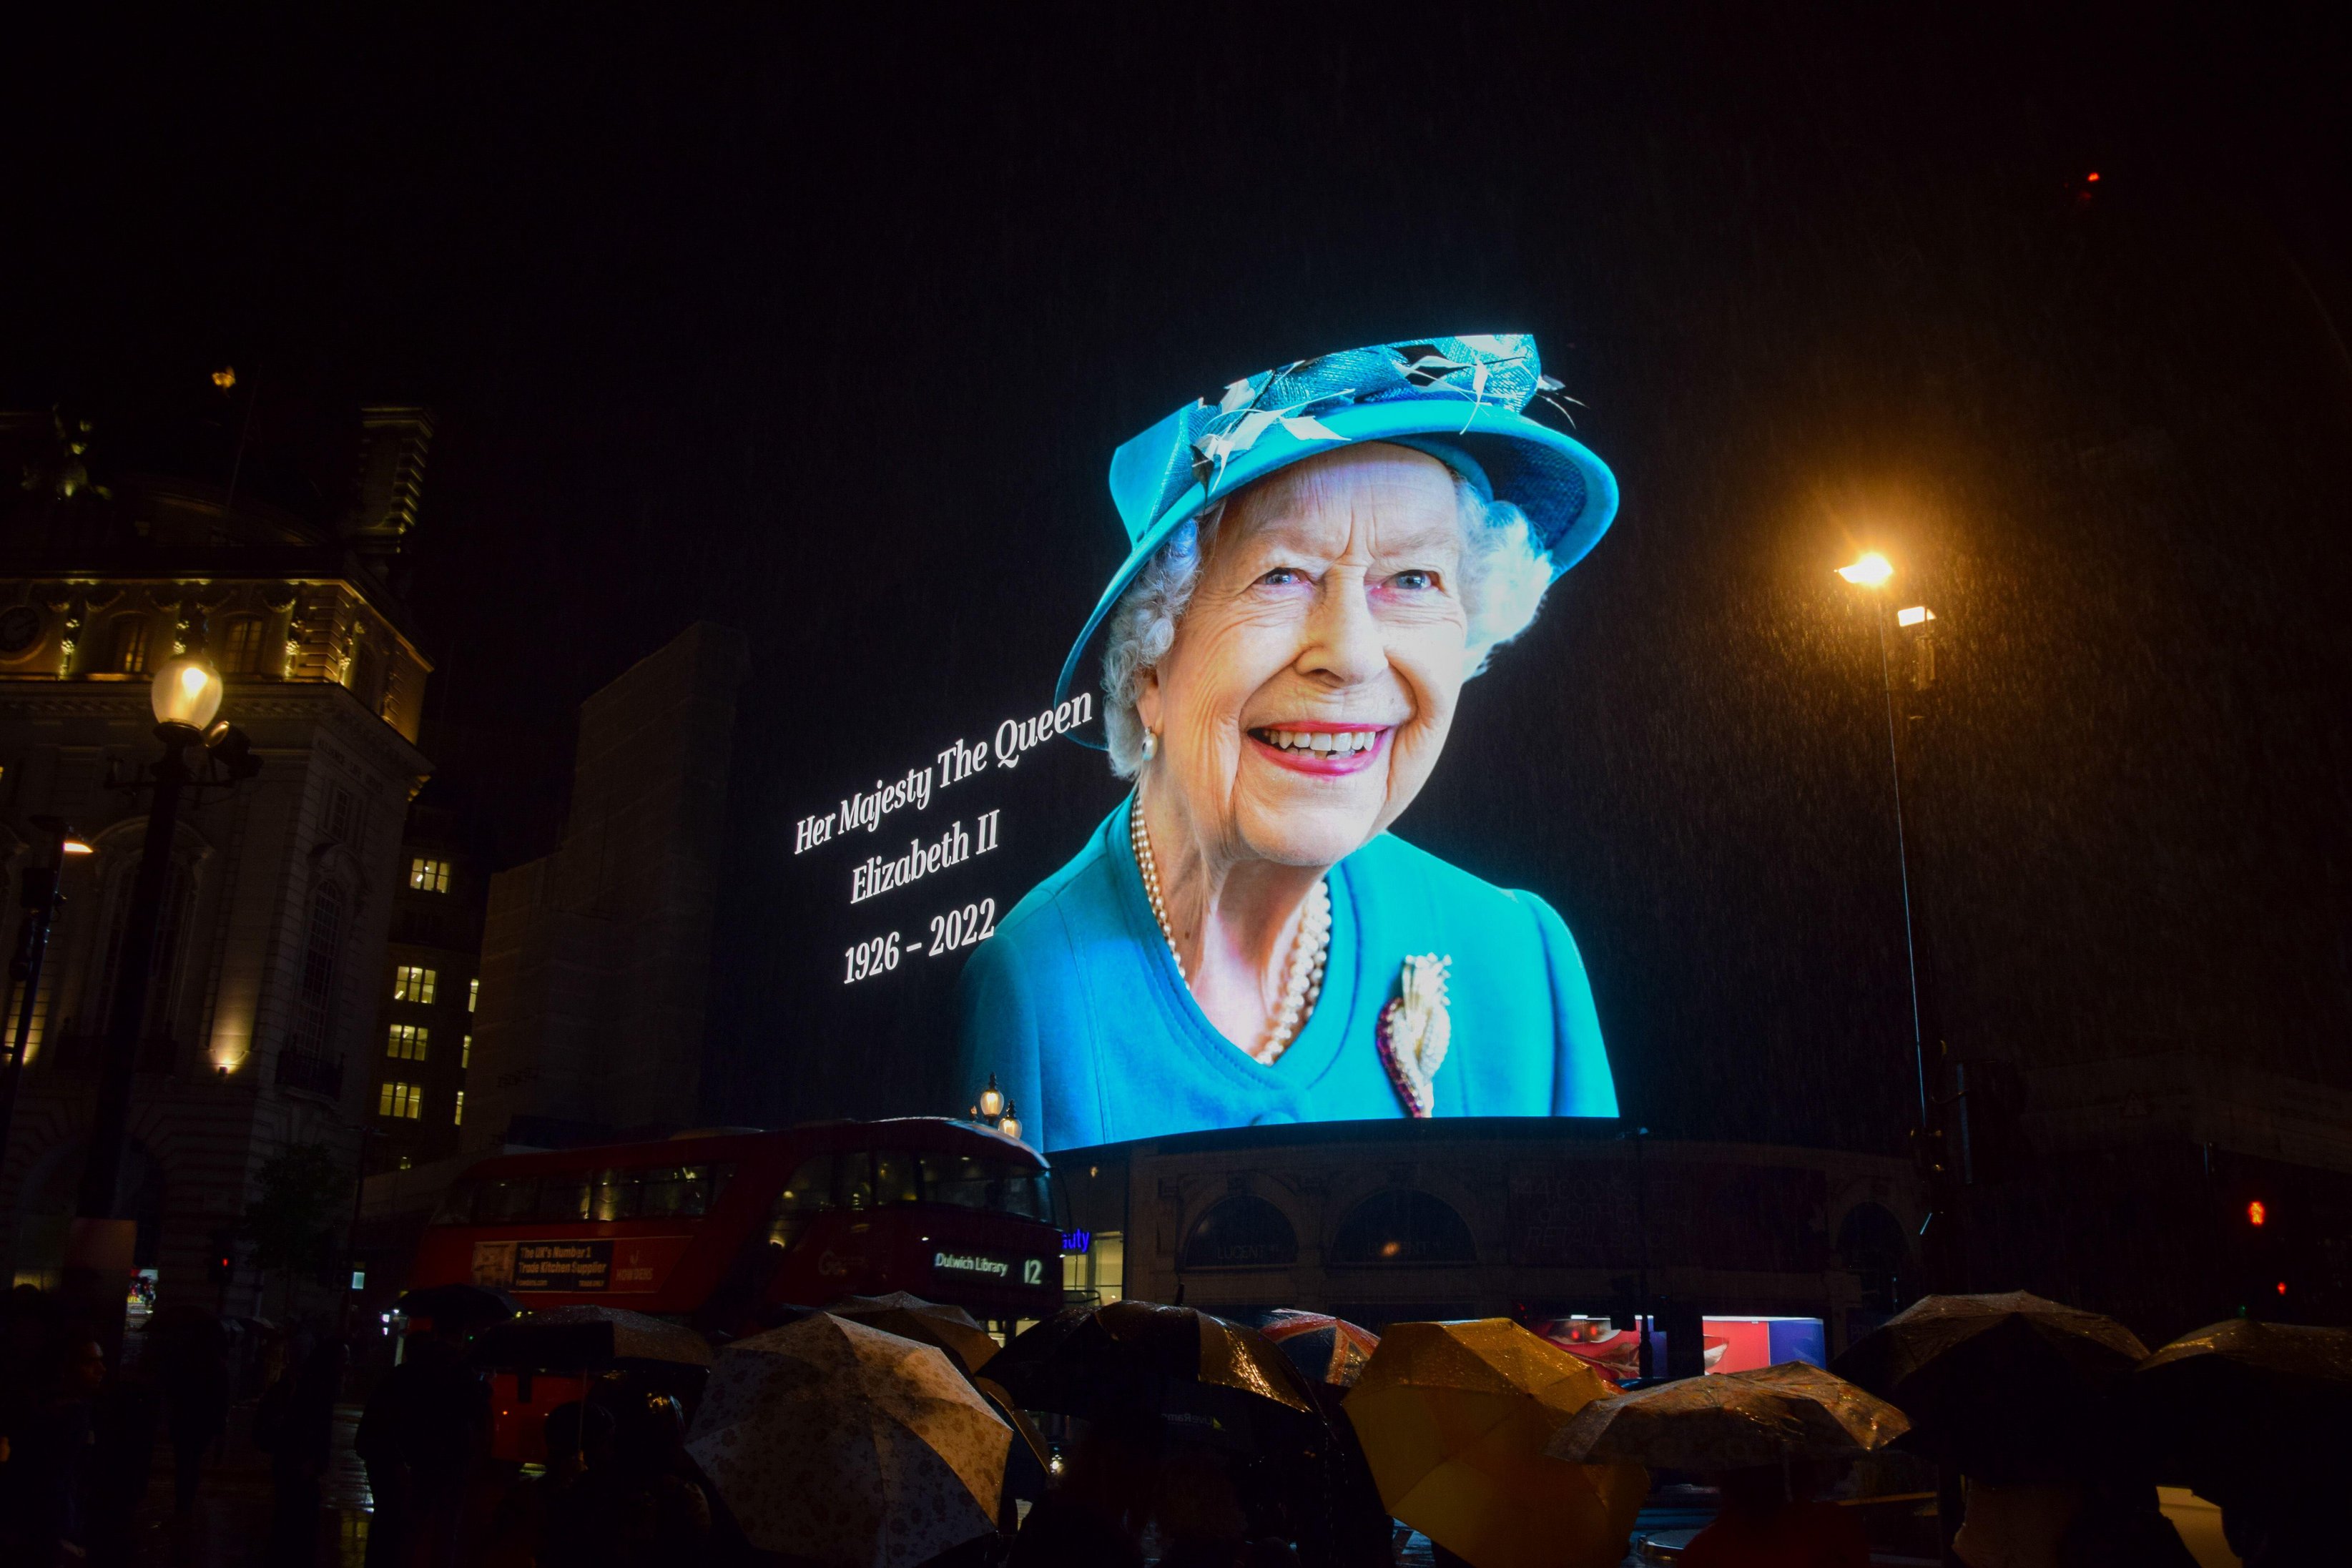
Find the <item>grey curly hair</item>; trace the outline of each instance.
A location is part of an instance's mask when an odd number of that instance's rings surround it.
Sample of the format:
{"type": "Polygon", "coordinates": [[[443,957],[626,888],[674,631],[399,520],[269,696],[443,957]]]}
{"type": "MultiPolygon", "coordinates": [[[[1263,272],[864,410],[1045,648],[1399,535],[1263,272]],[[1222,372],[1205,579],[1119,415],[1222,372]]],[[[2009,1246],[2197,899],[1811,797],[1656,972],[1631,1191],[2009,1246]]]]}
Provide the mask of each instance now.
{"type": "MultiPolygon", "coordinates": [[[[1140,768],[1143,728],[1138,707],[1142,675],[1167,654],[1199,579],[1202,561],[1223,517],[1224,502],[1176,529],[1124,592],[1108,622],[1103,679],[1107,739],[1113,771],[1121,778],[1133,778],[1140,768]]],[[[1550,565],[1518,506],[1487,499],[1457,474],[1454,484],[1465,541],[1460,573],[1460,594],[1467,617],[1465,680],[1484,672],[1493,650],[1524,632],[1533,622],[1552,577],[1550,565]]]]}

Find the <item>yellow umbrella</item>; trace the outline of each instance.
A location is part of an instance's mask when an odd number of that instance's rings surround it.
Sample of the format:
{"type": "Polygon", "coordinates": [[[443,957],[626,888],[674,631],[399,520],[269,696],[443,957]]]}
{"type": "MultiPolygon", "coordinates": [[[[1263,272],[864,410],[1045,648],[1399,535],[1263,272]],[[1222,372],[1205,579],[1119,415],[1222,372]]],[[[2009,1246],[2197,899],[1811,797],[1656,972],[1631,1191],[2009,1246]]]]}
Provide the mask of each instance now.
{"type": "Polygon", "coordinates": [[[1645,1470],[1631,1464],[1573,1465],[1544,1456],[1547,1443],[1583,1406],[1612,1391],[1583,1361],[1507,1319],[1391,1324],[1344,1405],[1391,1513],[1478,1568],[1605,1568],[1620,1563],[1648,1483],[1645,1470]]]}

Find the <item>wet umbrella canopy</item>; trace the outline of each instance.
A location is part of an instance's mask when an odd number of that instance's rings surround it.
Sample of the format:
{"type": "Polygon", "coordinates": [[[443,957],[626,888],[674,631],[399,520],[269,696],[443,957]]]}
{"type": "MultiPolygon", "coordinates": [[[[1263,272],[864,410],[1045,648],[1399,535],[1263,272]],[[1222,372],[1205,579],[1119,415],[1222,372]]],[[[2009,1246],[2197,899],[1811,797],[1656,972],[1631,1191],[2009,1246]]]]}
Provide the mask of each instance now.
{"type": "Polygon", "coordinates": [[[2154,1448],[2165,1479],[2204,1489],[2256,1469],[2328,1471],[2340,1478],[2345,1461],[2352,1460],[2352,1329],[2267,1323],[2241,1319],[2203,1328],[2168,1343],[2146,1359],[2129,1378],[2127,1401],[2136,1434],[2154,1448]]]}
{"type": "Polygon", "coordinates": [[[1572,1465],[1546,1456],[1546,1446],[1580,1409],[1609,1394],[1610,1385],[1581,1361],[1508,1320],[1393,1324],[1345,1404],[1384,1501],[1393,1515],[1481,1568],[1597,1568],[1618,1562],[1647,1485],[1643,1469],[1632,1465],[1572,1465]]]}
{"type": "Polygon", "coordinates": [[[709,1343],[692,1329],[627,1310],[594,1305],[572,1305],[528,1314],[489,1329],[476,1341],[471,1354],[482,1365],[555,1372],[592,1369],[621,1361],[660,1362],[703,1368],[713,1364],[709,1343]]]}
{"type": "Polygon", "coordinates": [[[942,1349],[968,1374],[977,1373],[991,1361],[1000,1349],[998,1343],[963,1308],[930,1301],[903,1291],[880,1297],[849,1296],[835,1302],[825,1310],[838,1316],[942,1349]]]}
{"type": "Polygon", "coordinates": [[[1719,1470],[1773,1465],[1790,1458],[1848,1457],[1881,1448],[1908,1430],[1911,1423],[1899,1410],[1842,1378],[1805,1363],[1790,1363],[1751,1372],[1692,1377],[1595,1401],[1583,1408],[1552,1440],[1546,1453],[1571,1463],[1624,1462],[1688,1470],[1719,1470]]]}
{"type": "Polygon", "coordinates": [[[2105,1398],[2147,1353],[2132,1332],[2110,1318],[2021,1292],[1927,1296],[1849,1347],[1833,1364],[1835,1372],[1897,1406],[1913,1421],[1916,1445],[1972,1469],[1980,1465],[2019,1473],[2069,1469],[2089,1444],[2104,1440],[2112,1433],[2105,1398]]]}
{"type": "Polygon", "coordinates": [[[1259,1330],[1311,1380],[1341,1388],[1353,1386],[1380,1343],[1379,1336],[1354,1323],[1330,1315],[1285,1310],[1273,1313],[1259,1330]]]}
{"type": "Polygon", "coordinates": [[[394,1308],[415,1322],[428,1322],[436,1325],[470,1326],[498,1323],[516,1316],[522,1311],[512,1296],[495,1289],[468,1284],[449,1284],[425,1288],[401,1296],[394,1308]]]}
{"type": "Polygon", "coordinates": [[[686,1444],[756,1547],[844,1568],[905,1568],[993,1530],[1013,1433],[940,1350],[823,1313],[731,1343],[722,1350],[686,1444]]]}
{"type": "Polygon", "coordinates": [[[1087,1416],[1109,1410],[1251,1415],[1280,1410],[1314,1417],[1315,1407],[1297,1369],[1261,1333],[1191,1309],[1122,1300],[1097,1309],[1070,1308],[1013,1340],[987,1370],[1027,1408],[1087,1416]]]}

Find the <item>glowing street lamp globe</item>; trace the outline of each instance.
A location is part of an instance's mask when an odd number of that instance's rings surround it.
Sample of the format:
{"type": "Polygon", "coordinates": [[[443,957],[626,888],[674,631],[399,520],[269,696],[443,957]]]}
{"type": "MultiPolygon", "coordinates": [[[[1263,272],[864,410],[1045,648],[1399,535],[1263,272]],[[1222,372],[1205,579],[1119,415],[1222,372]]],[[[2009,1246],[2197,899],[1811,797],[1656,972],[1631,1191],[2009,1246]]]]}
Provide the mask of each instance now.
{"type": "Polygon", "coordinates": [[[151,703],[159,724],[201,731],[211,722],[222,703],[224,685],[220,674],[202,656],[192,653],[166,662],[156,673],[151,687],[151,703]]]}
{"type": "Polygon", "coordinates": [[[1837,574],[1850,583],[1867,588],[1875,589],[1883,586],[1893,577],[1895,570],[1886,557],[1875,550],[1864,554],[1850,565],[1837,569],[1837,574]]]}
{"type": "Polygon", "coordinates": [[[996,1121],[1006,1109],[1004,1096],[992,1072],[977,1102],[978,1120],[996,1121]]]}

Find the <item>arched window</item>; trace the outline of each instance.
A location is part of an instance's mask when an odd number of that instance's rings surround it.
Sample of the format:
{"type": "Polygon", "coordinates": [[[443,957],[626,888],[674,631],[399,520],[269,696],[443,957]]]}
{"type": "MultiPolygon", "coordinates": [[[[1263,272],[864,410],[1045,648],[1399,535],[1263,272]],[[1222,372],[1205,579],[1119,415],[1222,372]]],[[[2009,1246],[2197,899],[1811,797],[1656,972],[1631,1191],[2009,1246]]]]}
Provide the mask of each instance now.
{"type": "Polygon", "coordinates": [[[313,893],[299,993],[296,998],[288,1049],[302,1055],[324,1057],[331,1024],[336,979],[346,915],[346,896],[340,883],[327,879],[313,893]]]}
{"type": "Polygon", "coordinates": [[[224,674],[250,675],[260,672],[265,624],[261,617],[247,615],[231,618],[224,629],[219,666],[224,674]]]}
{"type": "Polygon", "coordinates": [[[150,622],[148,615],[133,613],[117,616],[111,623],[106,668],[116,673],[139,674],[147,671],[150,622]]]}
{"type": "MultiPolygon", "coordinates": [[[[174,1024],[171,1011],[194,891],[189,871],[175,859],[169,863],[142,1007],[141,1039],[151,1040],[169,1040],[174,1024]]],[[[112,895],[105,959],[97,1011],[102,1031],[110,1026],[137,864],[127,864],[117,878],[112,895]]],[[[142,1066],[155,1066],[142,1052],[142,1066]]]]}
{"type": "Polygon", "coordinates": [[[1284,1266],[1297,1261],[1297,1245],[1294,1228],[1281,1210],[1264,1198],[1244,1194],[1230,1196],[1211,1206],[1194,1224],[1185,1242],[1181,1266],[1188,1270],[1284,1266]]]}
{"type": "Polygon", "coordinates": [[[1339,1264],[1379,1265],[1449,1264],[1475,1262],[1475,1248],[1468,1227],[1454,1209],[1433,1195],[1412,1189],[1391,1189],[1363,1199],[1348,1213],[1339,1226],[1332,1260],[1339,1264]]]}

